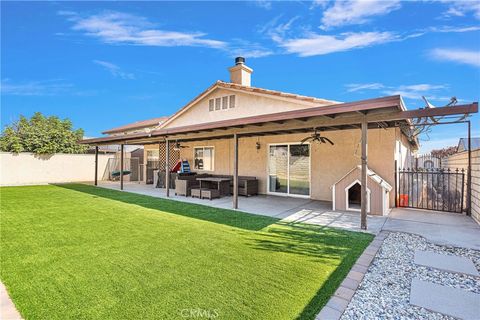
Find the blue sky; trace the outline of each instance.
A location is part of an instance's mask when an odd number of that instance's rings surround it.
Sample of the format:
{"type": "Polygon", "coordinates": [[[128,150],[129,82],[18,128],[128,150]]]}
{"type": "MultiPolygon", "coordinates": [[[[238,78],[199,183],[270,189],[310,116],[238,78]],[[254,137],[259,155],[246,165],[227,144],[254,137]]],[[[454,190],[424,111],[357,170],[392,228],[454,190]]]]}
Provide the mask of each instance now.
{"type": "MultiPolygon", "coordinates": [[[[252,85],[260,87],[343,101],[349,101],[396,94],[402,94],[409,110],[424,106],[420,96],[425,95],[437,106],[444,106],[455,95],[461,104],[480,100],[480,2],[456,1],[429,1],[407,2],[373,0],[366,2],[343,1],[301,2],[250,1],[243,2],[1,2],[1,127],[23,115],[29,116],[36,111],[69,118],[89,136],[99,136],[103,130],[131,122],[171,114],[181,107],[217,80],[229,80],[227,68],[233,64],[233,58],[238,55],[247,56],[247,65],[254,69],[252,85]]],[[[436,127],[427,138],[422,136],[424,151],[444,145],[454,145],[467,132],[464,125],[436,127]]],[[[474,135],[480,135],[479,124],[480,116],[472,117],[474,135]]]]}

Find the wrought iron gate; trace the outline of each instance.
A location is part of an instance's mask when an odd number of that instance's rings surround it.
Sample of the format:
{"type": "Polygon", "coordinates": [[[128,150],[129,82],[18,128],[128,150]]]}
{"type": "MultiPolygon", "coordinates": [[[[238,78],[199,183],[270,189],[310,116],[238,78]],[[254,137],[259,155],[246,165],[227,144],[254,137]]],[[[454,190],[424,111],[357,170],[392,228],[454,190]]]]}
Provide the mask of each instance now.
{"type": "Polygon", "coordinates": [[[402,169],[397,172],[397,206],[402,207],[407,207],[441,211],[462,213],[464,208],[464,200],[465,174],[464,169],[460,170],[459,169],[453,170],[441,168],[439,169],[427,169],[420,168],[416,169],[402,169]]]}

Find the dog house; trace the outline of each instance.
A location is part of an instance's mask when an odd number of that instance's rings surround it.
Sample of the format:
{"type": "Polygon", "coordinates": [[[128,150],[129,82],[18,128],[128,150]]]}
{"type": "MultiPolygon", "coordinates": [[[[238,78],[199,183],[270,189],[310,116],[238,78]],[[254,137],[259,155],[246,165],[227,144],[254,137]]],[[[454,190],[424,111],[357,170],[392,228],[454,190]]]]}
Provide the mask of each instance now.
{"type": "MultiPolygon", "coordinates": [[[[360,212],[361,206],[361,165],[355,167],[351,170],[332,186],[332,192],[333,210],[354,211],[360,212]]],[[[369,168],[367,171],[367,213],[374,215],[384,215],[388,213],[389,209],[389,193],[392,189],[391,185],[369,168]]]]}

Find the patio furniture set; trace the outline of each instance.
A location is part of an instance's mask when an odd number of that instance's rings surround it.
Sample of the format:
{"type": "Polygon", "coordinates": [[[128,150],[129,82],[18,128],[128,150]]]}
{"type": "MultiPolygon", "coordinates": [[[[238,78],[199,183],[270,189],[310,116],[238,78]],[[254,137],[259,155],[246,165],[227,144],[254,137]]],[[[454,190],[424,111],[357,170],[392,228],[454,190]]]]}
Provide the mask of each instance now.
{"type": "MultiPolygon", "coordinates": [[[[225,196],[229,196],[233,194],[233,176],[228,175],[198,174],[194,172],[190,172],[188,173],[180,173],[172,174],[170,187],[175,189],[175,195],[189,196],[204,199],[210,199],[219,198],[225,196]]],[[[248,176],[238,176],[238,195],[249,196],[258,195],[258,181],[256,177],[248,176]]],[[[165,181],[164,176],[166,172],[159,172],[159,181],[165,181]]],[[[160,186],[156,187],[165,187],[164,185],[160,186]]]]}

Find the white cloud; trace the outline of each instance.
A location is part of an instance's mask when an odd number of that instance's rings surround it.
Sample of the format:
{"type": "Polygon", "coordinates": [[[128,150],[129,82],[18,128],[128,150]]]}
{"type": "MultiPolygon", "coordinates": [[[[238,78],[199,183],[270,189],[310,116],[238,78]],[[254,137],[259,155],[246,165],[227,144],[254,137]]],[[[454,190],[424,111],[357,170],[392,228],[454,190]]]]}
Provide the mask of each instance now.
{"type": "Polygon", "coordinates": [[[120,67],[112,63],[106,61],[98,60],[93,60],[93,62],[103,67],[108,71],[115,77],[116,77],[129,80],[135,79],[135,78],[134,74],[130,73],[123,72],[120,67]]]}
{"type": "Polygon", "coordinates": [[[427,96],[429,100],[436,101],[449,101],[451,97],[443,96],[439,96],[438,93],[446,90],[449,86],[442,84],[416,84],[395,86],[391,86],[380,83],[356,83],[345,85],[347,92],[361,92],[369,90],[374,90],[386,95],[400,95],[405,98],[417,100],[421,100],[423,95],[427,96]]]}
{"type": "Polygon", "coordinates": [[[275,53],[271,50],[258,43],[241,39],[232,39],[227,50],[229,55],[233,57],[241,56],[247,58],[257,58],[269,56],[275,53]]]}
{"type": "Polygon", "coordinates": [[[480,30],[480,26],[468,26],[462,27],[444,26],[441,26],[437,27],[432,27],[427,30],[432,32],[447,33],[459,33],[476,31],[480,30]]]}
{"type": "Polygon", "coordinates": [[[84,32],[86,35],[97,38],[105,43],[116,44],[145,45],[143,46],[164,46],[168,47],[181,46],[200,46],[221,49],[223,49],[228,45],[224,42],[205,38],[206,34],[202,32],[185,32],[162,30],[157,28],[144,17],[118,12],[107,12],[95,15],[84,17],[68,11],[68,14],[62,13],[58,13],[68,16],[68,20],[74,23],[72,30],[84,32]]]}
{"type": "Polygon", "coordinates": [[[367,90],[376,90],[384,88],[384,85],[380,83],[370,83],[360,84],[356,83],[354,84],[348,84],[346,85],[347,89],[347,92],[361,92],[367,90]]]}
{"type": "Polygon", "coordinates": [[[476,19],[480,19],[480,2],[477,0],[439,0],[448,6],[447,12],[444,12],[444,16],[448,18],[449,17],[456,17],[465,16],[471,12],[476,19]]]}
{"type": "Polygon", "coordinates": [[[74,85],[66,83],[60,79],[56,79],[41,81],[32,81],[20,83],[13,83],[8,79],[2,79],[1,84],[1,94],[4,95],[29,96],[52,96],[70,92],[74,85]]]}
{"type": "Polygon", "coordinates": [[[288,53],[295,53],[302,57],[321,55],[337,52],[345,51],[367,47],[393,41],[399,39],[395,35],[389,32],[360,32],[358,33],[346,33],[338,35],[329,35],[311,34],[304,38],[290,39],[283,39],[279,38],[275,39],[281,47],[285,48],[288,53]]]}
{"type": "Polygon", "coordinates": [[[272,8],[272,1],[264,0],[255,0],[251,2],[256,6],[264,9],[269,10],[272,8]]]}
{"type": "Polygon", "coordinates": [[[342,0],[336,0],[334,5],[326,9],[323,13],[321,28],[326,29],[333,27],[338,27],[346,25],[367,23],[371,17],[388,14],[390,12],[400,8],[400,1],[394,0],[384,1],[386,0],[350,0],[346,1],[342,0]]]}
{"type": "Polygon", "coordinates": [[[480,67],[480,51],[473,51],[461,49],[447,49],[437,48],[430,51],[430,56],[439,60],[449,61],[480,67]]]}

